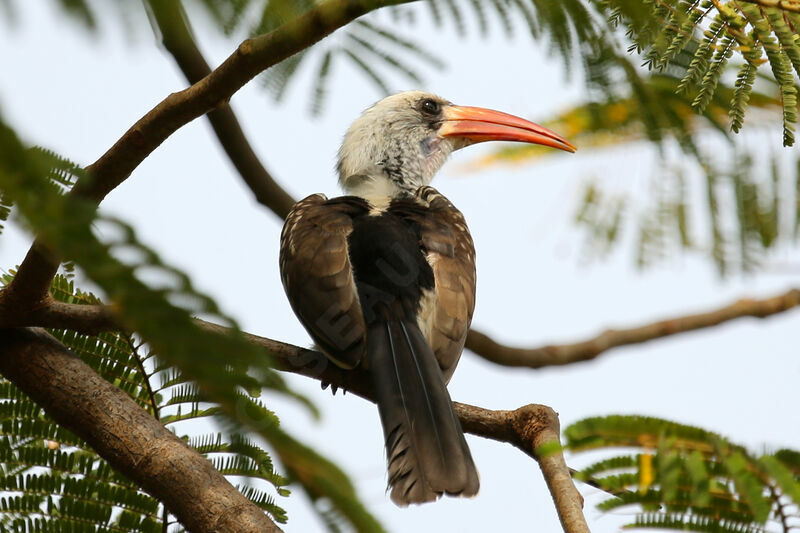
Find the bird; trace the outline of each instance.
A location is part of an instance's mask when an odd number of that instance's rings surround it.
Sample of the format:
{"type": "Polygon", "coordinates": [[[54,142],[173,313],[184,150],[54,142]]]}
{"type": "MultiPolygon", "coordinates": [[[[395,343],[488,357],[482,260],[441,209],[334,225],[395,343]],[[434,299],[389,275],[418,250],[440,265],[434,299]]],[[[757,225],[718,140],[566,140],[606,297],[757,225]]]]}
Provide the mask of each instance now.
{"type": "Polygon", "coordinates": [[[476,288],[475,248],[463,214],[429,183],[452,152],[478,142],[501,140],[539,144],[574,153],[575,147],[556,133],[520,117],[484,108],[459,106],[428,92],[408,91],[388,96],[367,109],[347,130],[338,154],[338,180],[346,195],[329,199],[324,194],[313,194],[296,203],[287,216],[281,236],[279,261],[282,283],[293,310],[318,347],[332,363],[344,369],[362,368],[369,373],[384,433],[390,497],[399,507],[433,501],[444,495],[470,497],[478,493],[479,476],[446,387],[459,361],[474,312],[476,288]]]}

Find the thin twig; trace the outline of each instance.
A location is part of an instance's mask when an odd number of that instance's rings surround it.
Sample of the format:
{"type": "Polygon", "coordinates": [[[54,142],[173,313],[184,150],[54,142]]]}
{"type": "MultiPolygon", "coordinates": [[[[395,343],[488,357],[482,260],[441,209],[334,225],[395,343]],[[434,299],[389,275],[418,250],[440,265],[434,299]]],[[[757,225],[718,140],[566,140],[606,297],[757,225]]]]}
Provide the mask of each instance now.
{"type": "MultiPolygon", "coordinates": [[[[565,365],[593,359],[615,347],[645,342],[664,337],[719,325],[729,321],[744,317],[766,318],[800,306],[800,290],[792,289],[780,295],[764,299],[741,299],[734,303],[709,312],[678,317],[632,328],[616,330],[610,329],[591,339],[573,344],[553,345],[536,348],[516,348],[500,344],[484,334],[475,330],[469,331],[466,347],[487,360],[501,365],[534,368],[558,365],[565,365]]],[[[81,333],[94,334],[103,331],[124,330],[124,323],[116,316],[113,306],[66,304],[49,299],[37,308],[26,312],[0,313],[0,327],[46,327],[60,329],[71,329],[81,333]]]]}
{"type": "MultiPolygon", "coordinates": [[[[285,218],[295,201],[284,189],[279,186],[263,165],[248,141],[233,110],[227,102],[223,102],[217,107],[206,114],[221,145],[257,201],[272,211],[281,218],[285,218]]],[[[189,83],[195,84],[210,74],[211,69],[196,44],[178,3],[174,0],[148,0],[149,4],[161,34],[162,41],[166,49],[173,57],[189,83]]]]}
{"type": "Polygon", "coordinates": [[[557,365],[565,365],[593,359],[612,348],[645,342],[664,337],[719,325],[728,321],[744,317],[765,318],[791,309],[800,305],[800,289],[791,289],[785,293],[774,297],[763,299],[741,299],[734,303],[709,312],[677,317],[627,329],[610,329],[593,338],[573,344],[551,345],[535,348],[517,348],[500,344],[484,334],[473,329],[469,332],[466,343],[467,348],[487,360],[505,366],[536,368],[557,365]]]}

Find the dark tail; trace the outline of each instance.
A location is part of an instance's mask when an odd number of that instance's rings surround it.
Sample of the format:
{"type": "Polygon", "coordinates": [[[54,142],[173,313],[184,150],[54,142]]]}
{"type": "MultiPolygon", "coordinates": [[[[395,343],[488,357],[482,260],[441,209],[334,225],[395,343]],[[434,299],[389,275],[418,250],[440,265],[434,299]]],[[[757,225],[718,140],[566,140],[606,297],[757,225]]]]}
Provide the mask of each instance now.
{"type": "Polygon", "coordinates": [[[477,493],[479,486],[478,475],[434,354],[417,325],[409,320],[370,324],[367,336],[370,372],[372,376],[386,441],[386,449],[392,500],[399,505],[432,501],[444,493],[452,495],[471,496],[477,493]]]}

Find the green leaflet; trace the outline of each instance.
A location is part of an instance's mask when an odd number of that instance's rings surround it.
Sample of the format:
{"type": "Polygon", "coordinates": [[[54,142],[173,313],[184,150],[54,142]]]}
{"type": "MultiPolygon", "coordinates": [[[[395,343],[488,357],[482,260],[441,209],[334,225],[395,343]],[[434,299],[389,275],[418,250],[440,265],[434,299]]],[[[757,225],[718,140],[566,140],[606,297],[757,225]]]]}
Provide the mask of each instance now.
{"type": "Polygon", "coordinates": [[[776,452],[774,455],[782,464],[790,470],[795,477],[800,477],[800,452],[787,449],[783,449],[776,452]]]}
{"type": "Polygon", "coordinates": [[[272,94],[276,102],[281,102],[285,94],[290,81],[306,56],[306,51],[302,51],[266,70],[259,76],[263,84],[272,94]]]}
{"type": "Polygon", "coordinates": [[[370,55],[383,61],[388,65],[392,67],[397,71],[417,84],[422,84],[422,81],[418,73],[398,60],[396,56],[386,51],[379,49],[369,41],[351,33],[347,37],[353,43],[360,47],[370,55]]]}
{"type": "Polygon", "coordinates": [[[637,528],[655,528],[704,532],[767,532],[771,520],[776,520],[786,506],[800,504],[800,470],[793,471],[782,459],[796,460],[797,452],[786,450],[757,458],[742,447],[731,444],[720,435],[698,428],[656,418],[632,416],[610,416],[582,420],[565,429],[566,447],[574,452],[589,450],[605,450],[615,455],[599,460],[579,472],[578,479],[589,479],[602,489],[615,496],[597,505],[600,510],[607,511],[623,508],[632,508],[636,514],[632,522],[624,527],[637,528]],[[642,471],[646,463],[652,470],[652,479],[642,486],[641,481],[649,476],[642,471]],[[652,457],[650,461],[642,461],[643,456],[652,457]]]}
{"type": "Polygon", "coordinates": [[[638,515],[634,523],[630,525],[631,528],[690,531],[702,533],[767,533],[763,528],[728,520],[721,520],[714,518],[680,514],[661,514],[654,513],[638,515]]]}
{"type": "MultiPolygon", "coordinates": [[[[68,192],[72,187],[78,178],[83,175],[83,171],[74,163],[61,157],[53,152],[47,150],[40,147],[35,147],[30,151],[40,157],[46,159],[50,164],[47,175],[48,183],[55,190],[61,193],[68,192]]],[[[14,203],[14,198],[11,191],[0,189],[0,234],[4,228],[1,222],[8,220],[14,203]]]]}
{"type": "Polygon", "coordinates": [[[706,108],[715,92],[721,76],[722,76],[725,66],[733,53],[734,38],[726,35],[722,40],[717,51],[714,55],[711,64],[703,77],[700,90],[692,105],[697,111],[702,113],[706,108]]]}
{"type": "MultiPolygon", "coordinates": [[[[794,142],[794,126],[797,121],[797,93],[796,82],[792,73],[792,60],[784,47],[773,36],[775,30],[772,22],[774,18],[776,23],[780,17],[765,17],[763,11],[750,4],[745,3],[742,9],[753,28],[753,32],[759,44],[764,50],[774,77],[780,87],[783,108],[784,146],[791,146],[794,142]]],[[[788,49],[793,51],[793,55],[800,53],[800,41],[788,49]]],[[[787,31],[781,18],[778,32],[783,33],[787,31]]],[[[785,46],[792,46],[788,41],[785,46]]],[[[768,14],[771,9],[766,9],[768,14]]]]}
{"type": "Polygon", "coordinates": [[[747,99],[752,90],[751,68],[758,68],[763,50],[780,90],[784,117],[784,145],[789,146],[794,142],[793,132],[797,119],[797,80],[792,74],[792,68],[800,75],[800,40],[796,38],[798,31],[796,14],[777,7],[767,7],[748,2],[704,2],[676,0],[665,2],[648,2],[652,12],[643,20],[627,10],[628,0],[611,0],[602,3],[611,8],[613,15],[610,20],[627,23],[628,35],[636,44],[637,49],[646,50],[644,63],[652,68],[665,69],[681,51],[696,43],[689,65],[679,87],[682,91],[699,92],[694,104],[701,112],[716,90],[728,59],[737,53],[752,66],[740,71],[736,95],[730,103],[731,127],[736,132],[741,128],[747,99]]]}
{"type": "Polygon", "coordinates": [[[759,460],[765,471],[774,479],[777,486],[795,502],[800,501],[800,475],[798,475],[782,461],[781,452],[779,452],[774,455],[764,455],[759,460]]]}
{"type": "Polygon", "coordinates": [[[766,484],[750,471],[750,460],[743,453],[736,451],[727,456],[721,454],[730,477],[733,481],[737,492],[742,502],[751,509],[754,522],[763,524],[768,517],[771,505],[767,498],[763,494],[766,484]]]}
{"type": "Polygon", "coordinates": [[[354,31],[364,39],[372,40],[378,37],[382,40],[395,45],[408,51],[423,61],[435,68],[441,69],[445,67],[444,62],[437,56],[412,40],[406,39],[382,26],[362,19],[359,19],[354,22],[354,31]]]}
{"type": "Polygon", "coordinates": [[[318,115],[321,111],[324,104],[327,93],[327,88],[326,86],[331,70],[333,55],[331,51],[327,51],[320,62],[317,73],[315,86],[313,92],[311,107],[311,111],[312,115],[318,115]]]}
{"type": "Polygon", "coordinates": [[[731,107],[729,114],[731,121],[731,130],[737,133],[741,130],[744,120],[744,116],[749,102],[756,76],[757,67],[748,61],[741,66],[736,78],[734,94],[731,103],[731,107]]]}

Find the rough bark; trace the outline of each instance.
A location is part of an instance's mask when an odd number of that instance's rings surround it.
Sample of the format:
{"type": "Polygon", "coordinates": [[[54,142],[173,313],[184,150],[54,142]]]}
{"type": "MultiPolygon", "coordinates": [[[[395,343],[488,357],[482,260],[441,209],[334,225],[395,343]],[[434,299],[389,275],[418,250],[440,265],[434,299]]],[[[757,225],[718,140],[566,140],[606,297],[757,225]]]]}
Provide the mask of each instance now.
{"type": "Polygon", "coordinates": [[[262,510],[248,500],[234,487],[201,455],[178,438],[119,389],[102,378],[45,331],[32,329],[0,329],[0,372],[44,408],[53,419],[85,440],[109,463],[166,506],[190,532],[281,532],[262,510]]]}

